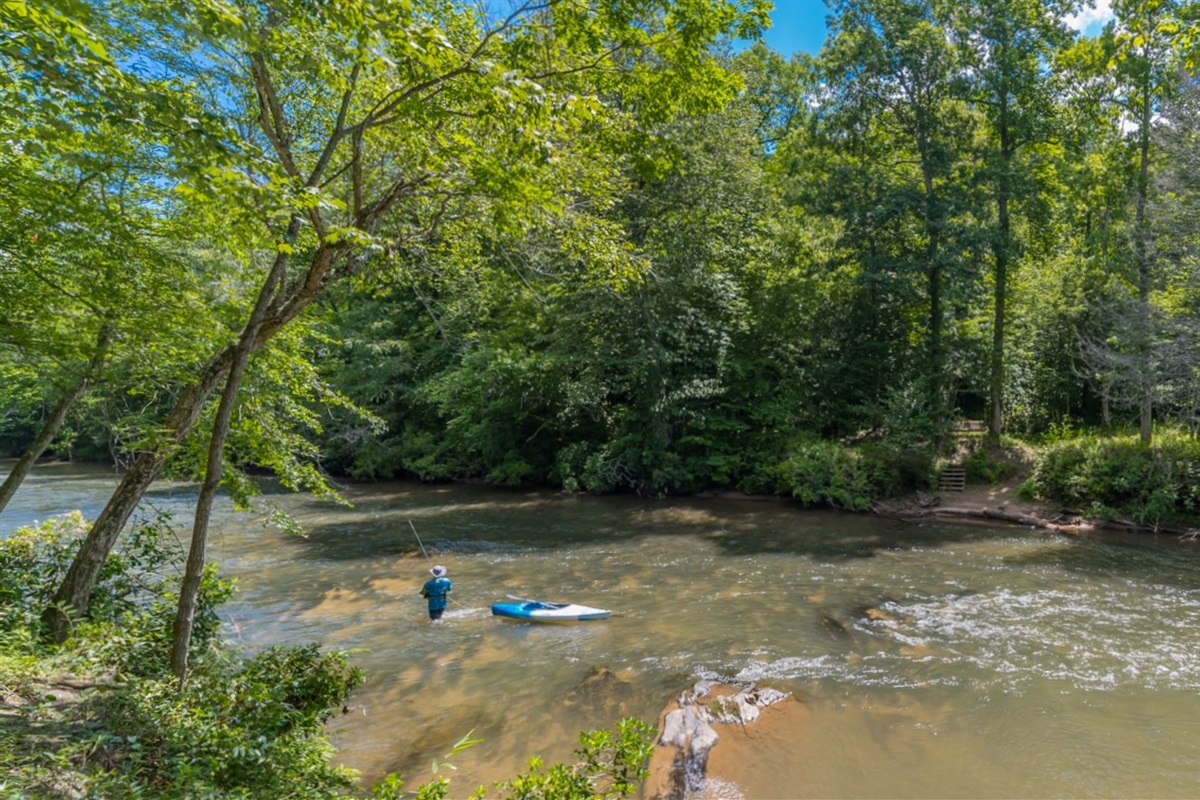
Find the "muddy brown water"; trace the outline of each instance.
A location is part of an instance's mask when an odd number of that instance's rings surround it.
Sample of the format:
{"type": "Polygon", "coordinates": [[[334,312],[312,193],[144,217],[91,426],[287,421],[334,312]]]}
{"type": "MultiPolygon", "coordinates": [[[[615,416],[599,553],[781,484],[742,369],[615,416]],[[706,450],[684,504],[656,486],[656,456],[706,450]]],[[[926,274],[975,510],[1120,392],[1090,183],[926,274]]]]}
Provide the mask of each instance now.
{"type": "MultiPolygon", "coordinates": [[[[654,721],[665,703],[698,677],[757,682],[796,693],[804,702],[803,719],[740,754],[728,780],[710,787],[710,796],[758,798],[1200,798],[1200,547],[1171,538],[1115,534],[1075,538],[1005,526],[906,523],[865,516],[800,510],[786,503],[705,499],[660,500],[389,483],[346,487],[353,509],[282,493],[266,498],[295,515],[308,533],[304,539],[280,533],[252,515],[219,512],[209,551],[240,589],[224,613],[229,638],[249,649],[314,641],[350,652],[369,680],[352,698],[353,712],[335,721],[336,760],[362,771],[365,782],[398,769],[412,787],[430,777],[431,764],[470,730],[484,742],[453,758],[452,797],[517,773],[533,753],[550,761],[569,759],[580,729],[609,727],[624,714],[654,721]],[[608,622],[538,627],[494,618],[489,607],[509,595],[573,601],[615,610],[608,622]],[[447,565],[456,590],[444,621],[429,625],[418,591],[428,572],[409,521],[436,562],[447,565]]],[[[23,523],[75,508],[94,518],[117,480],[111,471],[87,466],[50,466],[37,469],[0,519],[0,535],[23,523]]],[[[163,484],[149,498],[188,526],[194,487],[163,484]]]]}

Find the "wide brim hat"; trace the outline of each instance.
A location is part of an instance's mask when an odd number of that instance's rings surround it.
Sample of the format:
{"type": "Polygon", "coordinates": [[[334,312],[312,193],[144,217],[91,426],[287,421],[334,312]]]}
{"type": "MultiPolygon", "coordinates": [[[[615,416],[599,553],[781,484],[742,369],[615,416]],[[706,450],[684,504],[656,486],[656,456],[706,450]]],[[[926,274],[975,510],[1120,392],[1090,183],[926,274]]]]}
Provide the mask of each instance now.
{"type": "Polygon", "coordinates": [[[447,573],[447,568],[441,565],[437,565],[430,569],[431,574],[435,577],[444,577],[447,573]]]}

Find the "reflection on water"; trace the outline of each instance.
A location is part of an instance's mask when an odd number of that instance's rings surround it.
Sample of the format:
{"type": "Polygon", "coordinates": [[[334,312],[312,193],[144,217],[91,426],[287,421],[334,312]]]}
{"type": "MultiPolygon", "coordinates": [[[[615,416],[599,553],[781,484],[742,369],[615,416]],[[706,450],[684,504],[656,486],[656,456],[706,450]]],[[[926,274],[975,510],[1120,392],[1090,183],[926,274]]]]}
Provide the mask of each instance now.
{"type": "MultiPolygon", "coordinates": [[[[665,703],[698,676],[760,681],[803,697],[806,724],[730,766],[732,780],[753,781],[752,797],[1198,797],[1200,781],[1200,550],[1173,540],[1130,537],[1075,539],[1012,528],[937,524],[919,525],[756,502],[572,497],[550,493],[384,484],[348,488],[353,510],[288,495],[273,497],[306,527],[308,538],[289,538],[249,517],[223,513],[214,530],[213,555],[241,589],[226,611],[232,637],[250,647],[318,640],[330,647],[351,649],[370,679],[353,700],[357,710],[336,722],[339,757],[371,778],[399,769],[413,785],[428,776],[429,765],[471,729],[486,742],[456,757],[455,796],[519,771],[530,754],[568,760],[580,729],[611,726],[623,714],[654,720],[665,703]],[[616,611],[610,621],[570,626],[534,626],[493,618],[488,607],[508,594],[579,602],[616,611]],[[408,521],[456,584],[443,622],[429,625],[418,591],[428,569],[408,521]]],[[[94,516],[115,480],[109,472],[73,467],[38,470],[0,529],[75,506],[94,516]]],[[[187,513],[194,493],[186,487],[162,487],[154,502],[187,513]]]]}

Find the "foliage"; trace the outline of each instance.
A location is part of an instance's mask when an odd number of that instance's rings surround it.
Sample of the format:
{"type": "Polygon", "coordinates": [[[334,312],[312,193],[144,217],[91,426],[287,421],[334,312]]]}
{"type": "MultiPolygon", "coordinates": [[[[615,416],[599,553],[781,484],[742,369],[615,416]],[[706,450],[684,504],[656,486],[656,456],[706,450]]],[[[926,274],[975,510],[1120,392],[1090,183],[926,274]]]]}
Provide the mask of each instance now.
{"type": "Polygon", "coordinates": [[[790,495],[805,505],[824,505],[856,511],[866,510],[876,500],[928,487],[932,479],[932,452],[927,448],[904,448],[888,442],[871,443],[854,447],[827,440],[809,439],[790,447],[788,456],[778,468],[776,491],[790,495]]]}
{"type": "Polygon", "coordinates": [[[1104,517],[1127,515],[1142,525],[1155,525],[1200,515],[1200,442],[1182,433],[1159,433],[1153,446],[1143,445],[1137,437],[1087,435],[1055,441],[1043,449],[1036,459],[1031,476],[1021,489],[1029,496],[1080,506],[1093,515],[1104,517]]]}
{"type": "MultiPolygon", "coordinates": [[[[652,739],[654,731],[647,723],[634,717],[626,717],[612,730],[584,730],[575,753],[579,760],[574,764],[546,764],[537,756],[529,758],[529,770],[496,785],[500,798],[515,800],[615,800],[636,794],[648,772],[645,766],[654,750],[652,739]]],[[[468,732],[440,762],[433,761],[433,780],[421,784],[415,794],[417,800],[443,800],[450,795],[451,783],[444,775],[437,775],[439,768],[456,768],[445,760],[479,743],[480,739],[471,739],[468,732]]],[[[374,800],[399,800],[410,795],[403,790],[404,782],[394,773],[375,783],[370,793],[374,800]]],[[[487,787],[479,787],[470,796],[475,800],[487,798],[487,787]]]]}
{"type": "Polygon", "coordinates": [[[0,543],[0,593],[5,601],[0,626],[0,664],[5,684],[18,687],[30,700],[0,753],[11,788],[37,793],[47,785],[80,784],[88,797],[183,797],[207,794],[225,797],[333,797],[354,786],[354,773],[328,763],[332,751],[322,727],[363,678],[342,653],[321,653],[315,645],[271,648],[244,661],[230,658],[217,639],[219,621],[214,608],[230,596],[232,585],[216,578],[211,566],[202,585],[194,638],[206,647],[188,684],[182,688],[167,669],[174,601],[166,575],[173,576],[180,555],[162,517],[142,525],[107,562],[99,588],[68,646],[50,649],[40,640],[37,610],[68,563],[76,539],[87,531],[78,512],[17,531],[0,543]],[[62,672],[101,676],[96,689],[62,711],[41,708],[36,701],[62,672]],[[46,714],[53,725],[37,723],[46,714]]]}
{"type": "Polygon", "coordinates": [[[546,767],[538,757],[530,758],[528,771],[498,785],[503,798],[527,800],[613,800],[637,793],[641,781],[650,774],[644,767],[653,750],[652,740],[653,730],[642,720],[627,718],[618,723],[614,731],[591,731],[580,734],[580,747],[574,751],[581,761],[573,765],[557,764],[546,767]]]}
{"type": "Polygon", "coordinates": [[[997,484],[1014,477],[1020,473],[1023,463],[1020,457],[1008,452],[1002,448],[982,445],[974,447],[962,461],[967,483],[988,484],[997,484]]]}
{"type": "Polygon", "coordinates": [[[215,793],[227,796],[332,797],[354,784],[351,771],[328,764],[333,748],[324,739],[323,726],[363,678],[361,671],[350,666],[344,653],[321,653],[315,644],[294,647],[271,647],[236,668],[193,672],[183,693],[172,680],[145,682],[97,702],[97,713],[127,741],[132,737],[141,746],[127,754],[120,768],[123,774],[145,774],[148,787],[170,796],[215,793]]]}
{"type": "MultiPolygon", "coordinates": [[[[645,766],[653,751],[653,731],[647,723],[635,718],[626,718],[618,722],[614,730],[585,731],[580,734],[580,746],[574,752],[580,760],[573,764],[558,763],[546,766],[538,756],[530,757],[528,771],[495,785],[500,797],[509,800],[616,800],[634,795],[648,772],[645,766]]],[[[443,800],[450,795],[451,783],[444,775],[437,775],[440,768],[456,768],[446,761],[482,740],[470,738],[468,732],[440,762],[434,761],[432,771],[436,777],[420,785],[415,794],[416,800],[443,800]]],[[[391,773],[371,787],[373,800],[398,800],[409,796],[399,775],[391,773]]],[[[483,800],[487,795],[487,787],[480,787],[469,796],[475,800],[483,800]]]]}
{"type": "MultiPolygon", "coordinates": [[[[162,647],[169,644],[173,567],[181,555],[169,516],[160,513],[142,520],[105,565],[81,623],[87,630],[87,643],[75,655],[121,671],[149,674],[161,668],[162,647]]],[[[0,542],[0,635],[39,631],[38,611],[49,603],[89,527],[78,511],[20,529],[0,542]]],[[[213,641],[217,631],[216,607],[231,595],[233,585],[218,578],[211,567],[205,581],[202,604],[197,616],[197,637],[200,645],[213,641]]]]}
{"type": "MultiPolygon", "coordinates": [[[[161,420],[243,323],[270,264],[288,262],[267,335],[256,348],[228,443],[226,488],[247,501],[258,469],[272,469],[290,486],[326,494],[325,469],[364,478],[476,479],[498,484],[549,483],[575,490],[675,493],[722,487],[793,491],[773,473],[798,438],[885,437],[896,460],[925,442],[942,443],[956,407],[1000,402],[1006,428],[1035,433],[1070,417],[1090,424],[1139,415],[1148,396],[1156,418],[1197,426],[1195,174],[1196,82],[1176,70],[1194,33],[1188,4],[1162,0],[1117,3],[1115,24],[1095,39],[1069,35],[1059,2],[843,0],[831,4],[831,38],[821,53],[786,59],[760,44],[725,59],[709,47],[719,35],[755,33],[766,12],[759,2],[552,4],[545,12],[490,19],[465,6],[417,2],[382,11],[356,2],[297,13],[291,5],[61,3],[5,5],[3,102],[11,109],[0,154],[0,206],[20,222],[1,232],[0,438],[10,450],[31,441],[45,412],[96,350],[103,320],[117,331],[108,364],[51,446],[54,452],[136,459],[173,442],[161,420]],[[136,135],[122,135],[119,119],[140,121],[136,135]]],[[[182,418],[199,420],[169,469],[199,474],[213,409],[202,406],[182,418]]],[[[823,501],[860,506],[864,485],[848,478],[823,501]]],[[[870,484],[920,486],[919,470],[870,484]]]]}

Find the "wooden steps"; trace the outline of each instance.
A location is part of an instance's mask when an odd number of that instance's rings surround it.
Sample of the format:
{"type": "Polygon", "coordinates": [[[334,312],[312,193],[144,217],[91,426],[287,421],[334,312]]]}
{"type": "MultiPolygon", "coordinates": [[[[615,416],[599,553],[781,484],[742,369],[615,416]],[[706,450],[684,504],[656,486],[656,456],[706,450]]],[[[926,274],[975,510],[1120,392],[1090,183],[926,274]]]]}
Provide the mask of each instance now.
{"type": "Polygon", "coordinates": [[[943,469],[939,476],[938,487],[938,491],[963,491],[965,488],[966,476],[966,471],[964,467],[958,466],[950,466],[943,469]]]}

